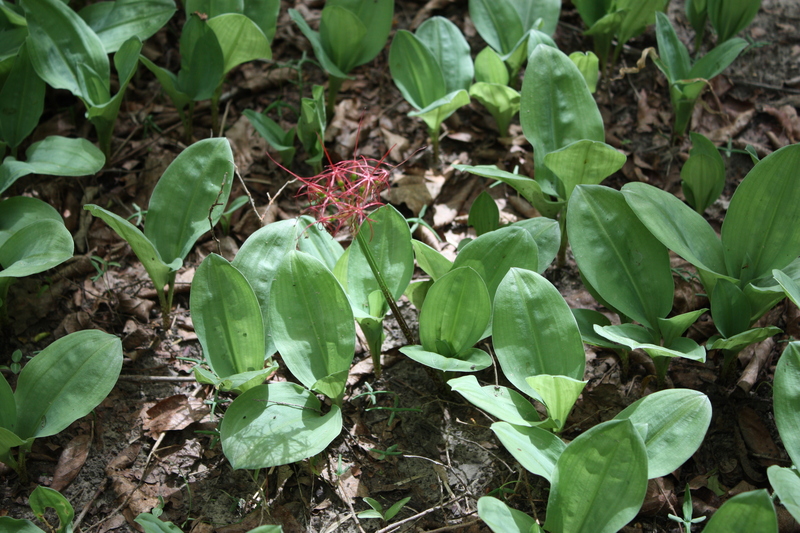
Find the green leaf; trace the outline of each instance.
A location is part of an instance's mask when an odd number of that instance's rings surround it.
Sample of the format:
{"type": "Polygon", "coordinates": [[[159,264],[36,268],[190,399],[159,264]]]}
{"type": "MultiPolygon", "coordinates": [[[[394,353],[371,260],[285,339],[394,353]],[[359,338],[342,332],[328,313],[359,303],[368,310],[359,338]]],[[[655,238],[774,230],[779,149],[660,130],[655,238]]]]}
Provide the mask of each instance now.
{"type": "Polygon", "coordinates": [[[599,76],[599,59],[593,52],[589,51],[590,52],[574,52],[569,55],[570,60],[576,65],[583,76],[591,93],[595,94],[599,76]]]}
{"type": "Polygon", "coordinates": [[[483,82],[492,84],[507,85],[509,81],[509,75],[508,70],[503,61],[494,49],[490,47],[485,47],[476,57],[474,62],[475,78],[478,83],[483,82]]]}
{"type": "Polygon", "coordinates": [[[424,21],[417,29],[415,35],[431,52],[442,72],[448,74],[444,77],[446,94],[461,90],[469,90],[474,74],[474,68],[469,45],[458,27],[446,18],[439,16],[434,16],[424,21]]]}
{"type": "Polygon", "coordinates": [[[255,22],[271,43],[275,36],[277,28],[277,21],[280,10],[280,0],[247,0],[243,8],[243,14],[255,22]]]}
{"type": "MultiPolygon", "coordinates": [[[[274,342],[288,368],[301,383],[310,389],[320,380],[330,375],[348,371],[354,355],[355,343],[355,330],[351,305],[342,288],[333,275],[320,261],[307,254],[292,251],[288,253],[276,272],[271,286],[268,321],[271,325],[274,342]]],[[[344,392],[344,378],[339,385],[340,390],[338,396],[344,392]]]]}
{"type": "Polygon", "coordinates": [[[673,195],[665,191],[644,183],[627,183],[622,189],[625,200],[638,218],[659,241],[699,269],[708,271],[720,276],[726,275],[725,259],[722,243],[708,222],[673,195]]]}
{"type": "MultiPolygon", "coordinates": [[[[45,92],[45,83],[36,73],[30,60],[26,44],[23,42],[13,62],[13,66],[0,92],[0,102],[2,102],[2,113],[0,113],[0,133],[3,139],[12,149],[17,147],[36,127],[43,112],[45,92]]],[[[0,186],[0,193],[6,187],[0,186]]]]}
{"type": "Polygon", "coordinates": [[[441,123],[453,114],[459,108],[469,104],[470,100],[467,90],[459,90],[447,94],[420,110],[411,112],[407,115],[421,118],[426,124],[431,132],[438,132],[441,123]]]}
{"type": "Polygon", "coordinates": [[[685,313],[668,318],[659,318],[658,323],[662,338],[665,342],[665,344],[669,344],[672,340],[683,335],[688,328],[705,312],[709,309],[702,308],[697,310],[685,313]]]}
{"type": "Polygon", "coordinates": [[[470,403],[505,422],[520,426],[535,426],[539,424],[540,420],[539,414],[531,403],[515,390],[500,386],[480,386],[475,376],[469,375],[447,381],[452,391],[458,392],[467,399],[470,403]]]}
{"type": "Polygon", "coordinates": [[[602,142],[587,140],[580,140],[545,155],[544,162],[545,166],[554,173],[563,185],[564,192],[562,198],[569,199],[576,185],[585,184],[596,185],[615,172],[621,169],[627,160],[625,154],[602,142]]]}
{"type": "Polygon", "coordinates": [[[242,112],[248,119],[256,130],[281,156],[282,163],[286,166],[291,165],[296,150],[294,146],[294,142],[296,134],[296,129],[292,128],[288,131],[284,131],[276,122],[262,113],[258,113],[251,109],[247,109],[242,112]]]}
{"type": "Polygon", "coordinates": [[[558,221],[545,217],[537,217],[531,219],[523,220],[512,224],[512,226],[519,226],[529,232],[536,242],[538,249],[538,261],[539,265],[536,270],[538,274],[543,274],[555,258],[559,249],[561,241],[561,230],[558,221]]]}
{"type": "Polygon", "coordinates": [[[648,395],[635,402],[614,417],[615,420],[628,419],[635,424],[647,424],[647,435],[644,439],[648,460],[648,478],[652,479],[667,475],[677,469],[692,456],[702,443],[711,421],[712,413],[711,403],[705,395],[699,392],[685,389],[667,389],[648,395]]]}
{"type": "Polygon", "coordinates": [[[63,224],[63,219],[57,210],[43,201],[38,199],[24,196],[17,196],[6,199],[0,202],[0,247],[15,233],[26,226],[38,221],[47,220],[58,222],[63,224]]]}
{"type": "Polygon", "coordinates": [[[782,332],[781,329],[775,326],[767,326],[769,327],[753,328],[727,338],[722,338],[718,336],[713,336],[707,341],[706,346],[708,350],[717,349],[737,352],[752,344],[757,343],[782,332]]]}
{"type": "Polygon", "coordinates": [[[153,244],[165,261],[171,262],[177,259],[184,259],[200,236],[211,229],[208,218],[213,226],[217,223],[227,203],[234,176],[233,155],[227,138],[211,138],[199,141],[186,148],[168,167],[156,185],[150,199],[144,234],[153,244]]]}
{"type": "Polygon", "coordinates": [[[469,0],[469,14],[480,36],[496,51],[502,55],[511,54],[528,28],[524,28],[518,12],[513,2],[509,0],[469,0]]]}
{"type": "Polygon", "coordinates": [[[800,521],[800,478],[795,468],[783,468],[776,465],[771,465],[767,470],[768,479],[775,493],[780,499],[781,504],[787,509],[796,521],[800,521]]]}
{"type": "Polygon", "coordinates": [[[617,33],[618,41],[617,48],[615,52],[615,60],[624,43],[631,39],[643,33],[647,26],[655,23],[655,16],[659,11],[663,11],[666,7],[668,0],[623,0],[618,2],[617,6],[626,11],[617,33]]]}
{"type": "Polygon", "coordinates": [[[773,406],[776,426],[789,456],[795,465],[800,464],[800,343],[796,341],[789,343],[778,361],[775,372],[774,381],[773,406]]]}
{"type": "Polygon", "coordinates": [[[17,428],[15,432],[22,439],[54,435],[94,409],[108,394],[116,382],[122,366],[122,346],[119,338],[97,330],[86,330],[70,334],[54,342],[33,358],[22,370],[19,376],[15,397],[17,408],[17,428]]]}
{"type": "Polygon", "coordinates": [[[64,3],[58,0],[23,0],[22,5],[25,9],[29,32],[28,45],[32,64],[39,76],[53,88],[66,90],[93,105],[105,103],[110,97],[109,89],[110,68],[106,51],[101,41],[88,25],[71,9],[64,3]]]}
{"type": "Polygon", "coordinates": [[[385,512],[384,517],[385,520],[391,520],[411,499],[411,497],[407,497],[398,501],[394,504],[385,512]]]}
{"type": "Polygon", "coordinates": [[[182,258],[177,258],[168,264],[163,260],[159,252],[148,238],[136,227],[125,219],[100,207],[93,204],[86,204],[84,209],[89,211],[92,215],[102,219],[121,237],[129,244],[147,272],[157,290],[162,290],[170,281],[171,275],[182,266],[182,258]]]}
{"type": "Polygon", "coordinates": [[[786,266],[800,254],[800,232],[794,231],[800,224],[800,188],[796,187],[796,170],[800,164],[800,145],[788,145],[764,158],[751,170],[738,187],[733,196],[721,230],[721,236],[728,273],[746,282],[786,266]]]}
{"type": "Polygon", "coordinates": [[[7,533],[45,533],[29,520],[24,520],[16,519],[6,516],[0,517],[0,528],[7,533]]]}
{"type": "Polygon", "coordinates": [[[176,75],[169,71],[156,65],[144,56],[140,56],[139,60],[156,76],[162,88],[167,94],[175,106],[179,114],[183,114],[185,108],[192,100],[191,96],[185,93],[178,88],[178,79],[176,75]]]}
{"type": "Polygon", "coordinates": [[[488,496],[483,496],[478,501],[478,515],[489,527],[495,533],[528,533],[540,531],[538,525],[534,519],[522,512],[511,508],[501,501],[495,498],[488,496]]]}
{"type": "Polygon", "coordinates": [[[701,78],[710,80],[723,72],[738,56],[749,44],[748,42],[743,39],[736,38],[724,42],[718,45],[695,63],[687,76],[689,79],[696,78],[701,78]]]}
{"type": "Polygon", "coordinates": [[[490,83],[478,82],[469,87],[469,95],[479,101],[490,113],[497,123],[499,133],[503,137],[508,136],[508,131],[509,125],[512,119],[520,109],[520,94],[515,90],[505,85],[490,83]]]}
{"type": "Polygon", "coordinates": [[[458,357],[471,349],[481,337],[491,317],[491,300],[484,281],[474,269],[455,265],[453,269],[435,282],[428,292],[419,317],[420,329],[419,333],[422,346],[424,350],[450,357],[458,357]],[[449,350],[441,351],[438,346],[439,341],[449,345],[449,350]]]}
{"type": "MultiPolygon", "coordinates": [[[[414,255],[409,227],[403,216],[393,206],[385,205],[370,214],[368,219],[363,222],[359,230],[369,243],[369,249],[390,292],[395,299],[399,299],[410,282],[414,268],[414,255]]],[[[348,250],[346,269],[342,276],[336,275],[354,307],[354,312],[358,317],[361,313],[371,316],[382,318],[388,305],[385,301],[381,301],[380,312],[376,314],[370,307],[369,296],[380,288],[360,246],[356,240],[348,250]]]]}
{"type": "Polygon", "coordinates": [[[735,285],[725,279],[719,279],[716,283],[710,298],[712,317],[717,328],[725,338],[730,338],[749,329],[751,312],[749,303],[744,293],[735,285]]]}
{"type": "Polygon", "coordinates": [[[713,515],[704,529],[703,533],[748,533],[756,531],[760,533],[778,533],[777,516],[770,496],[765,489],[761,489],[737,494],[725,502],[713,515]]]}
{"type": "Polygon", "coordinates": [[[452,267],[452,263],[440,253],[431,247],[417,240],[411,241],[417,263],[422,270],[431,277],[434,282],[450,271],[452,267]]]}
{"type": "Polygon", "coordinates": [[[627,316],[654,330],[658,327],[657,318],[666,316],[671,310],[674,287],[667,250],[645,227],[626,203],[622,193],[599,185],[579,185],[572,194],[567,212],[567,226],[574,256],[582,274],[599,295],[627,316]]]}
{"type": "Polygon", "coordinates": [[[653,337],[653,332],[647,330],[643,327],[635,324],[620,324],[622,325],[594,326],[595,332],[608,340],[624,346],[631,350],[636,349],[643,349],[652,357],[682,357],[698,361],[704,362],[706,354],[704,349],[691,339],[684,337],[677,337],[668,345],[662,346],[657,339],[653,337]]]}
{"type": "Polygon", "coordinates": [[[489,367],[492,363],[492,359],[490,355],[481,349],[475,348],[468,349],[457,356],[448,356],[438,352],[452,353],[454,351],[442,343],[441,347],[437,347],[437,352],[426,351],[421,345],[406,346],[399,348],[400,352],[416,362],[420,363],[443,372],[476,372],[489,367]]]}
{"type": "Polygon", "coordinates": [[[522,466],[531,472],[553,482],[553,477],[557,462],[567,447],[559,438],[549,431],[536,427],[519,426],[503,422],[492,423],[491,429],[506,448],[522,466]]]}
{"type": "Polygon", "coordinates": [[[447,87],[443,73],[435,57],[428,47],[412,33],[405,30],[398,30],[391,44],[389,55],[389,65],[393,80],[403,96],[412,106],[419,110],[427,108],[433,103],[447,95],[447,87]]]}
{"type": "Polygon", "coordinates": [[[270,294],[270,288],[276,272],[287,253],[295,249],[297,242],[296,232],[302,231],[303,222],[296,220],[286,220],[271,223],[251,234],[243,244],[231,264],[243,274],[257,297],[264,325],[265,354],[272,355],[276,349],[271,333],[271,328],[267,319],[269,310],[270,294]]]}
{"type": "Polygon", "coordinates": [[[72,236],[61,221],[45,220],[40,220],[18,229],[13,235],[0,246],[0,278],[18,278],[42,272],[62,263],[72,257],[74,246],[72,236]]]}
{"type": "Polygon", "coordinates": [[[657,39],[659,56],[666,70],[664,73],[671,84],[679,80],[688,78],[692,65],[687,48],[679,39],[666,13],[656,12],[656,35],[657,39]]]}
{"type": "Polygon", "coordinates": [[[94,3],[80,10],[78,14],[97,35],[104,47],[106,53],[114,53],[129,39],[134,36],[143,41],[152,36],[169,21],[176,10],[174,0],[117,0],[94,3]]]}
{"type": "Polygon", "coordinates": [[[262,370],[265,358],[265,331],[258,299],[244,275],[219,255],[210,253],[197,269],[192,285],[190,301],[191,317],[206,359],[214,373],[223,379],[241,373],[262,370]]]}
{"type": "Polygon", "coordinates": [[[299,220],[305,227],[298,241],[298,248],[302,251],[316,257],[332,271],[341,256],[344,252],[342,245],[337,241],[326,231],[322,225],[314,221],[314,219],[308,216],[301,216],[299,220]]]}
{"type": "Polygon", "coordinates": [[[74,509],[65,497],[55,490],[42,486],[37,486],[31,494],[29,500],[29,504],[35,516],[41,521],[46,523],[45,516],[46,508],[52,508],[55,510],[60,522],[59,527],[54,530],[58,533],[72,533],[73,528],[72,523],[74,516],[74,509]]]}
{"type": "Polygon", "coordinates": [[[292,20],[296,23],[303,34],[304,34],[311,44],[317,59],[320,63],[323,69],[331,76],[338,78],[347,78],[347,73],[341,71],[334,61],[328,55],[327,51],[323,46],[320,37],[320,33],[311,29],[300,13],[293,9],[289,9],[288,12],[292,20]]]}
{"type": "Polygon", "coordinates": [[[222,81],[224,74],[225,58],[221,47],[215,33],[208,24],[197,15],[193,14],[188,17],[181,33],[180,43],[181,67],[174,84],[177,90],[187,95],[190,100],[198,101],[210,99],[222,81]]]}
{"type": "Polygon", "coordinates": [[[786,295],[796,306],[800,307],[800,285],[793,279],[785,273],[783,271],[775,269],[773,273],[774,278],[784,290],[786,295]]]}
{"type": "Polygon", "coordinates": [[[12,431],[15,429],[16,423],[16,407],[13,392],[5,377],[0,374],[0,428],[5,428],[12,431]]]}
{"type": "Polygon", "coordinates": [[[515,2],[514,6],[519,14],[524,29],[529,30],[535,28],[549,36],[554,35],[559,18],[561,9],[561,2],[558,0],[543,0],[535,2],[515,2]]]}
{"type": "Polygon", "coordinates": [[[326,5],[343,7],[353,13],[368,31],[360,41],[353,66],[359,66],[372,60],[383,50],[392,26],[394,14],[394,0],[378,0],[367,2],[360,0],[330,0],[326,5]]]}
{"type": "Polygon", "coordinates": [[[145,533],[182,533],[180,529],[171,522],[165,522],[149,513],[141,513],[133,520],[141,526],[145,533]]]}
{"type": "Polygon", "coordinates": [[[690,135],[693,145],[689,158],[681,169],[682,188],[687,201],[700,215],[713,204],[722,192],[725,184],[725,167],[721,155],[712,142],[700,134],[691,131],[690,135]]]}
{"type": "Polygon", "coordinates": [[[507,274],[498,288],[494,306],[493,341],[498,361],[507,379],[523,392],[537,398],[537,394],[525,379],[531,376],[542,374],[569,376],[577,380],[583,379],[585,364],[585,355],[580,333],[574,318],[566,302],[555,287],[539,274],[518,268],[512,268],[507,274]]]}
{"type": "Polygon", "coordinates": [[[727,41],[746,27],[751,23],[758,11],[761,4],[761,0],[742,0],[734,1],[712,0],[707,0],[707,13],[712,25],[718,36],[718,42],[723,42],[727,41]]]}
{"type": "Polygon", "coordinates": [[[225,413],[219,429],[224,454],[234,469],[256,469],[293,463],[320,453],[338,436],[342,427],[342,417],[340,408],[334,404],[328,413],[322,415],[321,404],[314,394],[295,384],[281,382],[254,387],[236,398],[225,413]]]}
{"type": "Polygon", "coordinates": [[[574,405],[584,388],[587,382],[578,380],[567,376],[557,375],[540,374],[526,377],[527,384],[536,393],[535,397],[546,406],[550,420],[556,432],[560,432],[564,427],[568,416],[574,405]]]}
{"type": "Polygon", "coordinates": [[[101,170],[105,162],[105,157],[101,151],[86,139],[80,138],[69,138],[58,136],[51,136],[30,145],[26,151],[27,161],[18,161],[10,156],[5,159],[0,169],[0,192],[4,191],[19,178],[29,174],[36,174],[62,176],[81,176],[93,174],[101,170]]]}
{"type": "Polygon", "coordinates": [[[598,425],[583,433],[569,444],[559,457],[553,473],[550,495],[548,501],[545,529],[557,533],[615,533],[636,516],[643,502],[647,487],[647,457],[644,442],[630,420],[612,420],[598,425]]]}
{"type": "Polygon", "coordinates": [[[459,253],[454,262],[453,269],[465,266],[475,269],[485,282],[490,296],[493,300],[499,285],[510,269],[515,267],[534,271],[538,270],[538,247],[529,232],[520,227],[508,226],[483,235],[469,242],[459,253]]]}
{"type": "Polygon", "coordinates": [[[499,226],[499,210],[494,200],[490,194],[484,191],[477,196],[473,202],[469,212],[468,225],[474,227],[477,235],[479,236],[497,229],[499,226]]]}
{"type": "Polygon", "coordinates": [[[217,16],[208,20],[208,25],[217,37],[224,59],[223,73],[227,74],[231,69],[243,63],[254,60],[268,60],[272,58],[272,54],[269,41],[259,27],[245,15],[232,13],[217,16]]]}
{"type": "Polygon", "coordinates": [[[596,325],[600,327],[612,325],[610,321],[603,313],[590,309],[571,309],[581,334],[582,341],[587,344],[616,350],[620,348],[619,344],[609,341],[595,332],[594,326],[596,325]]]}
{"type": "Polygon", "coordinates": [[[552,188],[557,187],[556,179],[543,162],[547,154],[580,140],[603,142],[605,138],[603,123],[598,108],[582,74],[568,56],[556,49],[546,46],[537,46],[531,55],[522,85],[520,119],[524,135],[533,146],[536,178],[542,185],[547,184],[552,188]]]}

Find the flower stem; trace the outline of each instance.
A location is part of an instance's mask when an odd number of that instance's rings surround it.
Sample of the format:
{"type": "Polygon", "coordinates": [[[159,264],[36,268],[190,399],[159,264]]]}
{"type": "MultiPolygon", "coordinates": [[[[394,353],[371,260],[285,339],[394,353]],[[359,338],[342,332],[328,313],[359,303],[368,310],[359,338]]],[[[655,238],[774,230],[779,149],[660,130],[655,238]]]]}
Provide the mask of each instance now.
{"type": "MultiPolygon", "coordinates": [[[[385,299],[397,321],[406,339],[409,344],[415,344],[414,337],[408,325],[399,310],[393,296],[389,290],[383,277],[373,256],[363,232],[360,231],[356,233],[356,239],[363,253],[385,299]]],[[[378,369],[380,364],[379,360],[374,362],[378,369]]],[[[373,360],[375,359],[375,355],[373,355],[373,360]]]]}

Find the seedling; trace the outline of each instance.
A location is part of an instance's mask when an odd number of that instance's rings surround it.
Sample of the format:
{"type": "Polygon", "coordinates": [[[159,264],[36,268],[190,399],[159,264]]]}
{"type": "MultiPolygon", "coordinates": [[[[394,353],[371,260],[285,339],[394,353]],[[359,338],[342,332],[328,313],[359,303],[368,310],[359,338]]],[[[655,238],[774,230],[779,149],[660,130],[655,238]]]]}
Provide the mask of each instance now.
{"type": "Polygon", "coordinates": [[[751,23],[760,8],[761,0],[746,0],[734,2],[729,2],[722,0],[687,0],[685,7],[687,17],[696,32],[695,49],[699,49],[705,32],[706,19],[710,19],[712,26],[719,37],[717,43],[722,43],[732,38],[751,23]]]}
{"type": "MultiPolygon", "coordinates": [[[[45,525],[47,533],[72,533],[72,524],[74,516],[74,509],[66,498],[57,491],[43,486],[37,486],[31,494],[29,500],[29,505],[36,518],[45,525]],[[55,509],[59,521],[58,525],[50,524],[45,515],[47,508],[55,509]]],[[[46,533],[29,520],[20,520],[3,515],[0,519],[0,528],[4,531],[28,533],[46,533]]]]}
{"type": "Polygon", "coordinates": [[[109,266],[121,267],[121,264],[115,261],[107,261],[101,257],[94,255],[92,255],[90,259],[97,273],[90,278],[94,283],[99,279],[104,276],[107,271],[109,266]]]}
{"type": "Polygon", "coordinates": [[[692,497],[689,485],[687,484],[685,489],[683,506],[682,507],[683,517],[679,517],[670,513],[668,514],[668,518],[682,525],[686,532],[691,533],[693,525],[703,522],[706,518],[705,516],[693,517],[692,497]]]}
{"type": "Polygon", "coordinates": [[[484,105],[496,121],[501,137],[508,137],[509,123],[519,110],[520,95],[518,91],[508,86],[509,78],[508,72],[500,56],[492,48],[487,47],[478,54],[475,61],[475,74],[476,82],[469,89],[470,96],[474,98],[484,105]]]}
{"type": "Polygon", "coordinates": [[[701,134],[691,132],[692,147],[689,158],[681,169],[682,187],[684,195],[688,203],[700,214],[713,204],[722,192],[725,185],[725,166],[721,155],[714,144],[701,134]]]}
{"type": "Polygon", "coordinates": [[[384,512],[382,505],[376,500],[372,498],[366,497],[362,500],[369,505],[372,509],[357,513],[357,517],[364,519],[381,519],[388,522],[398,514],[402,509],[411,499],[411,497],[404,498],[395,503],[388,509],[384,512]]]}

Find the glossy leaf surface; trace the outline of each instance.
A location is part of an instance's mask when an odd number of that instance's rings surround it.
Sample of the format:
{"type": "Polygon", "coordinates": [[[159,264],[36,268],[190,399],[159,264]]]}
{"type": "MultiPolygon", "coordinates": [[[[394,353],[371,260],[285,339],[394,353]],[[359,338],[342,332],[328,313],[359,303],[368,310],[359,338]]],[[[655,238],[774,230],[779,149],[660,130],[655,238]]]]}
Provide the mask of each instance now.
{"type": "Polygon", "coordinates": [[[490,427],[501,442],[520,464],[529,471],[546,479],[552,483],[557,462],[567,447],[560,438],[549,431],[536,427],[517,426],[504,422],[496,422],[490,427]]]}

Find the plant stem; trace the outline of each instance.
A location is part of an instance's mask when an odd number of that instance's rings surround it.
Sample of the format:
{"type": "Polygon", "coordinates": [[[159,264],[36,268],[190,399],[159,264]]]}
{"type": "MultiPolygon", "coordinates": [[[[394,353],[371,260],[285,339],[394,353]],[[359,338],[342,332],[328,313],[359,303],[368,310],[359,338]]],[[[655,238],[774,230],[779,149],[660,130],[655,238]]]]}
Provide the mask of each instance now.
{"type": "Polygon", "coordinates": [[[330,76],[329,81],[326,109],[326,118],[329,124],[334,115],[336,99],[343,83],[345,79],[332,76],[330,76]]]}
{"type": "Polygon", "coordinates": [[[433,151],[433,164],[438,167],[439,165],[439,138],[441,122],[436,127],[429,130],[433,151]]]}
{"type": "MultiPolygon", "coordinates": [[[[356,239],[364,255],[385,299],[397,321],[406,339],[409,344],[415,344],[414,336],[397,306],[393,296],[389,290],[383,277],[373,256],[363,232],[360,231],[356,233],[356,239]]],[[[377,363],[375,360],[376,356],[373,353],[373,360],[376,368],[380,368],[379,356],[377,363]]]]}
{"type": "Polygon", "coordinates": [[[557,256],[557,266],[560,268],[564,267],[566,263],[566,251],[568,243],[568,237],[566,229],[566,205],[560,215],[558,220],[561,236],[560,244],[557,256]]]}

